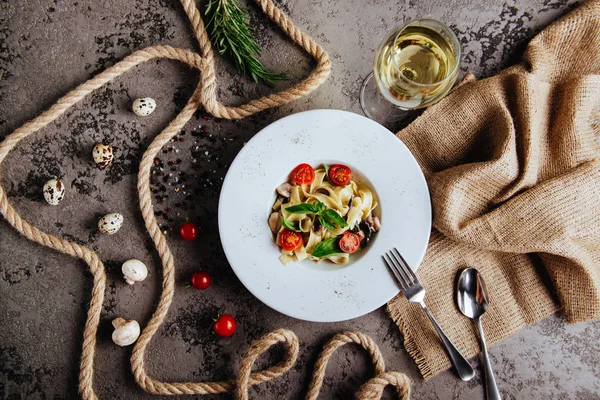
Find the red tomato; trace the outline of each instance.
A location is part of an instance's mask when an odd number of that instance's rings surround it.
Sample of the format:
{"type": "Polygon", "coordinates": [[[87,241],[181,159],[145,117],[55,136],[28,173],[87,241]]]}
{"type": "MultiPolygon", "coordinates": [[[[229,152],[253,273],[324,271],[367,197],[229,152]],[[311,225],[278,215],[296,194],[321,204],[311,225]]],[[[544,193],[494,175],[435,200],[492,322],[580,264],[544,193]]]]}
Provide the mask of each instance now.
{"type": "Polygon", "coordinates": [[[312,183],[315,177],[315,172],[312,166],[306,163],[302,163],[295,167],[292,173],[292,177],[294,181],[297,185],[308,184],[312,183]]]}
{"type": "Polygon", "coordinates": [[[221,337],[230,337],[235,333],[236,329],[236,322],[233,316],[226,314],[221,314],[218,318],[213,325],[213,329],[214,333],[221,337]]]}
{"type": "Polygon", "coordinates": [[[180,226],[180,235],[184,240],[188,241],[195,240],[197,237],[198,233],[198,229],[197,225],[191,222],[187,222],[180,226]]]}
{"type": "Polygon", "coordinates": [[[300,233],[290,230],[286,228],[280,233],[279,238],[279,243],[284,250],[289,251],[294,250],[299,247],[302,243],[302,237],[300,233]]]}
{"type": "Polygon", "coordinates": [[[344,186],[350,183],[351,179],[351,170],[348,166],[339,164],[335,164],[330,167],[329,174],[329,178],[334,185],[344,186]]]}
{"type": "Polygon", "coordinates": [[[339,242],[339,246],[341,250],[347,253],[351,254],[356,252],[360,246],[360,237],[356,234],[349,231],[346,231],[343,235],[339,242]]]}
{"type": "Polygon", "coordinates": [[[206,272],[202,271],[196,271],[191,275],[190,282],[191,286],[199,290],[203,290],[209,287],[211,283],[212,280],[210,275],[206,272]]]}

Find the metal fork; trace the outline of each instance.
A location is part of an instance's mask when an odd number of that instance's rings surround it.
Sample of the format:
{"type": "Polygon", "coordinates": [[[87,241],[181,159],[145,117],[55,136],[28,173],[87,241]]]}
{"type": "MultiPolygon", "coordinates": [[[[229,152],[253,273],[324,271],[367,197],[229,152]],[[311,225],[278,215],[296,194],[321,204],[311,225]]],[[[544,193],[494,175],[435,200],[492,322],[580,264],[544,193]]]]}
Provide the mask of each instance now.
{"type": "Polygon", "coordinates": [[[431,321],[439,336],[460,378],[464,381],[468,381],[474,377],[475,372],[468,361],[461,354],[447,337],[436,321],[434,317],[424,303],[425,290],[416,275],[396,248],[382,256],[383,260],[394,275],[403,293],[409,302],[420,304],[431,321]]]}

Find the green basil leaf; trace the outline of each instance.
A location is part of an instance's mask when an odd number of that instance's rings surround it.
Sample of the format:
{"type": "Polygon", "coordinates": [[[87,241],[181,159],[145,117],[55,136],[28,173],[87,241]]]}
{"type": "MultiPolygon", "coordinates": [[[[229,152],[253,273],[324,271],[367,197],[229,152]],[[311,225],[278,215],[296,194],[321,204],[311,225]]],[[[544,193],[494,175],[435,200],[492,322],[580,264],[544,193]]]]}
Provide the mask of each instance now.
{"type": "Polygon", "coordinates": [[[314,205],[306,203],[304,204],[300,204],[292,206],[285,208],[286,211],[292,214],[315,214],[319,212],[318,208],[314,205]]]}
{"type": "Polygon", "coordinates": [[[329,178],[329,171],[331,166],[327,164],[323,164],[323,166],[325,170],[325,174],[327,181],[328,181],[332,184],[333,184],[329,178]]]}
{"type": "Polygon", "coordinates": [[[317,202],[315,205],[317,212],[317,213],[321,213],[326,208],[324,204],[321,202],[317,202]]]}
{"type": "Polygon", "coordinates": [[[326,218],[325,215],[319,215],[318,217],[320,222],[322,226],[326,228],[326,229],[333,230],[337,229],[335,225],[326,218]]]}
{"type": "Polygon", "coordinates": [[[300,232],[300,230],[297,223],[290,221],[285,220],[282,215],[282,226],[288,229],[296,232],[300,232]]]}
{"type": "Polygon", "coordinates": [[[327,209],[322,213],[329,221],[334,223],[343,228],[343,227],[347,227],[348,225],[341,215],[339,215],[335,210],[331,209],[327,209]]]}
{"type": "Polygon", "coordinates": [[[319,258],[326,257],[339,254],[344,254],[339,247],[339,237],[333,237],[335,238],[330,238],[321,242],[313,248],[312,256],[319,258]]]}

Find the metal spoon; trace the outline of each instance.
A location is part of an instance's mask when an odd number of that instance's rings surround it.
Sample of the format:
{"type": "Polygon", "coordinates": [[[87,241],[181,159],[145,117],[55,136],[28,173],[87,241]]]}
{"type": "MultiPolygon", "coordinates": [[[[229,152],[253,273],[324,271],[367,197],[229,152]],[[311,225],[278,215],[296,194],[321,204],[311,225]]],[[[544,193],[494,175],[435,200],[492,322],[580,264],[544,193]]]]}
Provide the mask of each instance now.
{"type": "Polygon", "coordinates": [[[489,400],[501,400],[501,396],[498,390],[486,344],[483,329],[480,318],[487,311],[489,300],[488,293],[483,278],[475,268],[468,268],[462,271],[457,284],[456,293],[456,298],[458,306],[463,314],[476,322],[479,332],[483,352],[486,387],[486,398],[489,400]]]}

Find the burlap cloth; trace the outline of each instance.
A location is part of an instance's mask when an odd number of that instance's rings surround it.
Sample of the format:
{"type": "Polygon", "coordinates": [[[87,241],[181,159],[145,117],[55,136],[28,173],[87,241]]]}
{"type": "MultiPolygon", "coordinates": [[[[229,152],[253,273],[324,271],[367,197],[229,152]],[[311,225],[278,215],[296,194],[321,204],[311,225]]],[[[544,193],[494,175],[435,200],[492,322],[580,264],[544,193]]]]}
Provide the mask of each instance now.
{"type": "MultiPolygon", "coordinates": [[[[493,343],[562,309],[566,320],[572,323],[600,318],[600,170],[598,136],[600,129],[600,0],[585,4],[548,27],[530,41],[520,63],[490,78],[475,82],[473,76],[397,135],[410,149],[420,164],[428,181],[433,207],[433,228],[428,250],[418,273],[427,291],[425,301],[447,334],[465,356],[471,357],[480,352],[473,322],[459,313],[454,298],[454,288],[458,271],[468,266],[476,267],[483,275],[490,293],[491,305],[482,320],[488,341],[493,343]]],[[[452,366],[422,308],[408,303],[402,294],[387,303],[388,311],[402,332],[407,350],[416,361],[425,380],[452,366]]]]}

